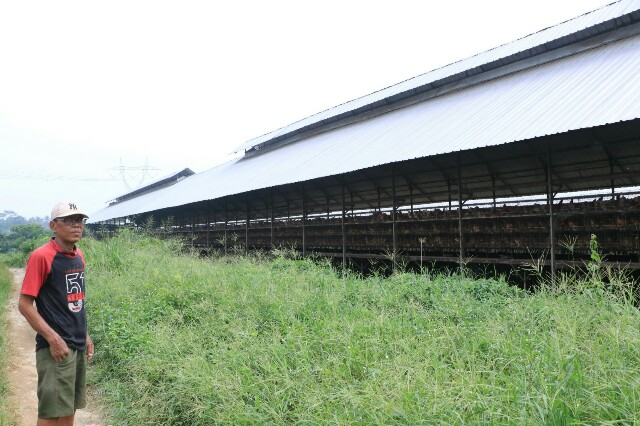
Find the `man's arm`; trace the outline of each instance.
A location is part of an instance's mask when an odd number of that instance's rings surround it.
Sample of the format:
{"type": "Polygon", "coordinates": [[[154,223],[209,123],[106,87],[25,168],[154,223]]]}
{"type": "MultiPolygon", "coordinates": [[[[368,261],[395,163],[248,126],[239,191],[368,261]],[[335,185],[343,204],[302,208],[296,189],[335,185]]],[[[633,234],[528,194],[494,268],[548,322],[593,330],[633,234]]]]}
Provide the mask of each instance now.
{"type": "Polygon", "coordinates": [[[33,305],[35,298],[32,296],[24,294],[20,294],[18,306],[20,312],[25,318],[32,328],[39,334],[46,339],[50,346],[51,353],[56,362],[60,362],[67,356],[69,349],[66,343],[42,318],[33,305]]]}
{"type": "Polygon", "coordinates": [[[93,358],[94,354],[94,345],[91,338],[90,337],[88,332],[87,331],[86,338],[86,356],[87,360],[91,360],[93,358]]]}

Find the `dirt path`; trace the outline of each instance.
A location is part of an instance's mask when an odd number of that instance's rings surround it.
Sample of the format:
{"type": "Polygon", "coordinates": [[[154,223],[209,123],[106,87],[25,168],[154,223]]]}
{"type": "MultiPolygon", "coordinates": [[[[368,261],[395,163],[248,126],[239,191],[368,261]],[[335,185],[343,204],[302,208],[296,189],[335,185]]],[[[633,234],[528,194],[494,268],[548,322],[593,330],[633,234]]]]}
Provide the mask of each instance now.
{"type": "MultiPolygon", "coordinates": [[[[35,333],[19,312],[17,306],[19,291],[24,275],[25,269],[11,269],[14,279],[13,287],[9,302],[8,317],[10,323],[9,336],[10,345],[14,348],[14,353],[10,362],[9,377],[11,388],[11,394],[20,410],[21,422],[18,426],[34,426],[37,421],[37,397],[36,393],[37,383],[37,376],[35,364],[35,333]]],[[[81,426],[99,424],[99,417],[96,413],[92,413],[91,398],[89,398],[89,406],[85,409],[76,411],[74,425],[81,426]]]]}

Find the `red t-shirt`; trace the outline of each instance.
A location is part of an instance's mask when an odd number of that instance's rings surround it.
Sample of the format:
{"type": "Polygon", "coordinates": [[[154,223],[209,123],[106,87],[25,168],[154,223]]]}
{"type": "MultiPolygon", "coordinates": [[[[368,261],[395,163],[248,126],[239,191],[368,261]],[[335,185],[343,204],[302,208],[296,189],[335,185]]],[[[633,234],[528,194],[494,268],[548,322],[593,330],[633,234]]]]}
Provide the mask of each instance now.
{"type": "MultiPolygon", "coordinates": [[[[56,242],[54,237],[46,244],[33,251],[28,260],[21,293],[35,297],[36,307],[40,315],[51,328],[62,337],[70,348],[82,351],[86,350],[86,340],[87,328],[86,324],[84,271],[85,267],[85,261],[82,251],[74,246],[73,252],[64,252],[56,242]]],[[[36,334],[36,350],[50,346],[48,342],[39,334],[36,334]]]]}

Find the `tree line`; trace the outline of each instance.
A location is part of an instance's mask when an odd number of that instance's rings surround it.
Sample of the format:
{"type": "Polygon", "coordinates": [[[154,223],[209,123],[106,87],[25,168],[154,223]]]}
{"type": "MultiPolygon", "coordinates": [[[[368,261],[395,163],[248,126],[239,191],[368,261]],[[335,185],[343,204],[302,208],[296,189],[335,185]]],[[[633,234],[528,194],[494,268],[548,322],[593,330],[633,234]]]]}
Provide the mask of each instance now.
{"type": "Polygon", "coordinates": [[[36,243],[44,237],[50,235],[48,228],[48,217],[38,217],[26,219],[12,211],[0,212],[0,253],[25,252],[29,252],[34,248],[36,243]]]}

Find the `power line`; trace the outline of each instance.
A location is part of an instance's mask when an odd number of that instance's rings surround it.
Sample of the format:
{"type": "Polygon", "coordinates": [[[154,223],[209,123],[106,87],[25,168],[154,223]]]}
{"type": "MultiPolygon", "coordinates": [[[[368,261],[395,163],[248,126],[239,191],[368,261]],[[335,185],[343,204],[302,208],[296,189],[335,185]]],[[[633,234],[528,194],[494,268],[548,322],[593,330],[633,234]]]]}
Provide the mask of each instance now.
{"type": "Polygon", "coordinates": [[[86,182],[111,182],[121,180],[128,190],[142,186],[145,181],[155,179],[149,171],[156,171],[161,169],[149,166],[147,158],[142,166],[125,166],[122,159],[120,159],[120,166],[108,170],[110,177],[92,177],[84,175],[75,175],[55,174],[44,172],[39,172],[20,170],[0,169],[0,180],[18,180],[22,181],[26,180],[39,181],[63,181],[86,182]],[[117,171],[118,175],[114,175],[109,171],[117,171]]]}
{"type": "Polygon", "coordinates": [[[55,181],[61,181],[65,180],[72,181],[114,181],[118,179],[112,177],[108,178],[102,178],[92,177],[73,175],[53,174],[38,172],[20,171],[0,169],[0,179],[5,180],[32,180],[55,181]]]}

